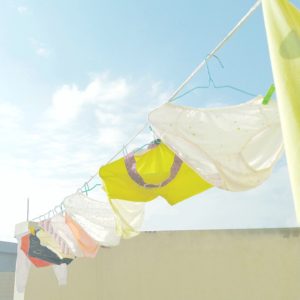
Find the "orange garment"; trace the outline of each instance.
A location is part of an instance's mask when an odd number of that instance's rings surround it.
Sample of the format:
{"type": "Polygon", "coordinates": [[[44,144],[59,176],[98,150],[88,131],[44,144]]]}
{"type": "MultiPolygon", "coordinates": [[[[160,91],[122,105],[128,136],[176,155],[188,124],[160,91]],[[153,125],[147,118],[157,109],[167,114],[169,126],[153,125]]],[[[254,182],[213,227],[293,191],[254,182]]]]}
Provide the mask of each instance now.
{"type": "Polygon", "coordinates": [[[44,267],[52,265],[52,263],[50,263],[41,259],[34,257],[33,257],[28,254],[30,246],[30,240],[29,238],[30,234],[27,234],[21,238],[21,248],[28,257],[31,262],[37,267],[44,267]]]}
{"type": "Polygon", "coordinates": [[[65,217],[65,221],[71,230],[77,242],[85,257],[94,257],[96,256],[99,249],[99,244],[94,240],[83,230],[81,226],[74,221],[71,217],[66,214],[65,217]]]}

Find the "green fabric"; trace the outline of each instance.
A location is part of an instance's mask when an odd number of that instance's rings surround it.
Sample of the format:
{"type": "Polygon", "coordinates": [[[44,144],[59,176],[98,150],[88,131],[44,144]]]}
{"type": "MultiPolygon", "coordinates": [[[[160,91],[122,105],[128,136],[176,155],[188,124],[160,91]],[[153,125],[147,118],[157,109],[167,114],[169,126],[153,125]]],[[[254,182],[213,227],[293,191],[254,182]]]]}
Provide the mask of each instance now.
{"type": "Polygon", "coordinates": [[[280,116],[289,171],[290,178],[295,204],[298,221],[300,220],[300,11],[287,0],[263,0],[262,2],[270,55],[275,85],[277,93],[280,116]]]}

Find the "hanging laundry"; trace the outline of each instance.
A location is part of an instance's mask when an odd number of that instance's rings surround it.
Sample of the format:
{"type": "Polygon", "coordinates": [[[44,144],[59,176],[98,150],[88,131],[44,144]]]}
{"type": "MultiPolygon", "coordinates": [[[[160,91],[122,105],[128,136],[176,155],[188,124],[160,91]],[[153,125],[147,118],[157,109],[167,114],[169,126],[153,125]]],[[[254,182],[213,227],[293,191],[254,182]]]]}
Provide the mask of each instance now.
{"type": "Polygon", "coordinates": [[[95,240],[91,238],[81,226],[74,221],[71,217],[66,214],[65,217],[66,224],[68,225],[74,236],[80,249],[85,257],[96,257],[97,254],[100,246],[99,245],[95,240]]]}
{"type": "Polygon", "coordinates": [[[137,236],[141,227],[143,223],[144,217],[144,209],[145,203],[141,202],[135,202],[123,200],[113,199],[109,199],[113,210],[114,210],[116,219],[116,230],[118,235],[124,239],[128,239],[137,236]]]}
{"type": "Polygon", "coordinates": [[[165,145],[164,144],[154,145],[151,149],[137,153],[131,153],[124,157],[100,168],[99,173],[104,183],[105,190],[110,199],[115,199],[126,200],[136,202],[147,202],[161,196],[167,200],[172,205],[177,203],[204,191],[212,186],[205,181],[189,167],[165,145]]]}
{"type": "Polygon", "coordinates": [[[53,237],[48,233],[42,229],[38,230],[36,233],[37,238],[40,240],[41,247],[42,246],[46,247],[53,252],[61,259],[68,258],[73,259],[75,258],[74,254],[70,253],[67,254],[63,253],[59,245],[53,237]]]}
{"type": "Polygon", "coordinates": [[[53,264],[49,262],[34,256],[32,256],[29,254],[30,246],[30,236],[33,236],[30,233],[25,235],[21,238],[21,249],[28,257],[31,262],[37,267],[44,267],[52,265],[53,264]]]}
{"type": "Polygon", "coordinates": [[[67,264],[65,263],[58,265],[53,265],[53,270],[56,277],[59,285],[62,286],[67,284],[68,271],[67,264]]]}
{"type": "Polygon", "coordinates": [[[39,224],[42,228],[52,236],[58,244],[63,254],[68,255],[73,254],[77,257],[80,257],[85,256],[84,255],[80,249],[74,236],[71,230],[67,224],[65,222],[65,218],[62,214],[58,214],[49,219],[41,221],[39,224]]]}
{"type": "Polygon", "coordinates": [[[46,247],[41,245],[39,238],[35,235],[31,234],[29,234],[21,238],[21,249],[27,254],[29,258],[35,265],[40,266],[46,266],[52,264],[56,264],[58,265],[64,263],[68,264],[72,262],[73,259],[67,258],[60,259],[56,254],[46,247]],[[34,258],[38,259],[38,264],[36,264],[33,260],[34,258]],[[43,261],[43,263],[40,262],[43,261]]]}
{"type": "Polygon", "coordinates": [[[24,293],[27,283],[29,272],[32,265],[32,263],[21,248],[20,247],[20,243],[18,243],[17,256],[16,260],[15,279],[16,288],[17,292],[22,293],[24,293]]]}
{"type": "Polygon", "coordinates": [[[118,245],[120,241],[120,239],[116,232],[116,227],[114,215],[109,203],[105,202],[101,202],[90,198],[86,196],[81,193],[77,193],[72,195],[65,198],[63,204],[65,208],[66,212],[76,223],[80,225],[83,230],[93,239],[98,242],[101,246],[110,247],[118,245]]]}
{"type": "Polygon", "coordinates": [[[103,181],[105,190],[113,208],[117,218],[118,232],[123,238],[129,238],[136,235],[142,224],[144,211],[144,206],[142,202],[147,202],[161,196],[167,200],[172,205],[206,190],[211,186],[176,156],[169,148],[162,144],[157,145],[154,142],[148,150],[135,153],[130,153],[124,157],[100,168],[99,174],[103,181]]]}
{"type": "Polygon", "coordinates": [[[37,258],[28,256],[29,248],[29,238],[28,240],[29,235],[28,231],[37,226],[37,223],[29,222],[23,222],[16,225],[15,232],[15,236],[18,241],[17,256],[16,262],[15,279],[16,289],[18,293],[24,293],[27,283],[30,268],[34,265],[37,267],[46,267],[51,265],[56,268],[54,271],[59,285],[63,285],[66,284],[67,278],[67,269],[62,266],[66,264],[58,265],[52,265],[51,263],[41,260],[37,258]]]}
{"type": "Polygon", "coordinates": [[[22,237],[28,234],[28,222],[23,222],[15,225],[15,237],[18,241],[17,248],[16,266],[15,273],[15,279],[16,289],[18,293],[24,293],[26,288],[29,271],[32,265],[32,263],[29,259],[27,255],[25,253],[21,248],[21,241],[22,237]]]}
{"type": "Polygon", "coordinates": [[[269,50],[275,86],[277,91],[279,111],[282,127],[284,143],[287,158],[287,162],[294,199],[298,221],[300,221],[300,127],[300,102],[299,98],[300,92],[300,80],[299,76],[300,72],[300,12],[293,4],[286,0],[262,0],[263,10],[269,50]]]}
{"type": "Polygon", "coordinates": [[[267,179],[270,175],[273,167],[283,152],[283,147],[279,117],[276,103],[272,102],[267,105],[262,104],[263,97],[259,96],[251,101],[237,105],[219,108],[206,108],[202,109],[180,106],[170,103],[163,105],[149,114],[149,120],[154,133],[203,178],[212,185],[232,191],[241,191],[256,187],[267,179]]]}

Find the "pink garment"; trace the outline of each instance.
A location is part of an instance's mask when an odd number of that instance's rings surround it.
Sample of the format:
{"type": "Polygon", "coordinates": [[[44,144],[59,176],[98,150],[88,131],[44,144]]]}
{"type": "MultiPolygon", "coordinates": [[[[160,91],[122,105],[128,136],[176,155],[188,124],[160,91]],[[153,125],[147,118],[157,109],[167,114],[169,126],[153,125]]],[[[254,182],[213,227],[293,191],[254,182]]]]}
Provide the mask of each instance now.
{"type": "Polygon", "coordinates": [[[65,221],[71,230],[79,246],[85,257],[95,257],[97,254],[100,247],[98,243],[94,240],[83,230],[81,226],[74,221],[71,217],[66,214],[65,217],[65,221]]]}

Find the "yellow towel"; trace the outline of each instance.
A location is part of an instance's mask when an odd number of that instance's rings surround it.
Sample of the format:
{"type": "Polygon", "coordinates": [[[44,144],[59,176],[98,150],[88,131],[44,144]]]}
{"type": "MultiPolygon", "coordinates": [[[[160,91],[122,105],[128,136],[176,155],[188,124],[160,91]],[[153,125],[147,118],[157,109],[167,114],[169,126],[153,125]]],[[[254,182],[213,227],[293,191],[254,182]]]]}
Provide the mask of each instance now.
{"type": "Polygon", "coordinates": [[[300,11],[287,0],[262,0],[263,8],[264,18],[268,41],[273,73],[277,94],[284,141],[291,183],[298,221],[300,218],[300,11]]]}
{"type": "Polygon", "coordinates": [[[99,174],[104,183],[105,189],[110,199],[118,199],[139,202],[145,202],[150,201],[159,196],[163,197],[172,205],[206,190],[212,186],[204,180],[193,170],[183,162],[179,168],[176,176],[165,185],[156,187],[151,187],[151,185],[159,185],[169,178],[174,160],[175,156],[173,152],[162,143],[153,148],[146,151],[141,154],[137,154],[133,157],[136,163],[135,171],[142,177],[146,186],[139,185],[129,174],[125,163],[125,159],[122,158],[100,168],[99,174]]]}

